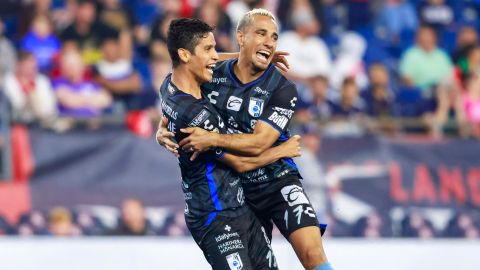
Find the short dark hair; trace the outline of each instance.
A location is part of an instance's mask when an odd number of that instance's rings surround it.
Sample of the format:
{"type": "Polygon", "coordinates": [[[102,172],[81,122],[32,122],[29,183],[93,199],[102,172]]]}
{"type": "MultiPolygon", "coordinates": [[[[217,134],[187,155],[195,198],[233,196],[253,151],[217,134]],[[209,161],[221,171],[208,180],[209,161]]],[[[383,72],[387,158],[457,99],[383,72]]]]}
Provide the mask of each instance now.
{"type": "Polygon", "coordinates": [[[198,45],[200,38],[205,38],[207,34],[213,31],[215,28],[198,19],[186,18],[182,18],[180,19],[176,19],[171,22],[168,30],[167,43],[168,50],[172,61],[173,67],[177,67],[180,63],[180,59],[178,53],[178,49],[183,48],[194,54],[194,48],[198,45]]]}

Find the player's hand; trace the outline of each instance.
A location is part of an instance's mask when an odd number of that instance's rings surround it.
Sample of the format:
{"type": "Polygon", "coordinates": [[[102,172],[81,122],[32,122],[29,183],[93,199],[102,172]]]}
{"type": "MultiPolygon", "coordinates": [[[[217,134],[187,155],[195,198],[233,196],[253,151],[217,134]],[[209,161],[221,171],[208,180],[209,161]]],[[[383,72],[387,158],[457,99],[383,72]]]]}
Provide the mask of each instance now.
{"type": "Polygon", "coordinates": [[[294,135],[288,140],[279,146],[283,148],[282,151],[285,157],[290,157],[290,158],[302,156],[301,155],[300,138],[302,138],[298,135],[294,135]]]}
{"type": "Polygon", "coordinates": [[[187,152],[194,152],[190,160],[194,160],[199,154],[209,149],[212,145],[212,137],[213,133],[197,127],[193,127],[189,128],[186,128],[179,130],[190,135],[179,142],[179,146],[183,148],[187,152]]]}
{"type": "Polygon", "coordinates": [[[180,147],[175,143],[173,142],[174,134],[174,133],[168,131],[167,127],[168,123],[168,119],[167,118],[163,116],[159,122],[158,127],[156,134],[156,139],[158,144],[166,148],[169,152],[173,153],[176,157],[179,157],[178,151],[178,147],[180,147]]]}
{"type": "Polygon", "coordinates": [[[274,54],[272,61],[277,68],[281,71],[283,72],[287,72],[290,67],[290,66],[287,59],[286,58],[289,54],[288,52],[280,51],[276,51],[274,54]]]}

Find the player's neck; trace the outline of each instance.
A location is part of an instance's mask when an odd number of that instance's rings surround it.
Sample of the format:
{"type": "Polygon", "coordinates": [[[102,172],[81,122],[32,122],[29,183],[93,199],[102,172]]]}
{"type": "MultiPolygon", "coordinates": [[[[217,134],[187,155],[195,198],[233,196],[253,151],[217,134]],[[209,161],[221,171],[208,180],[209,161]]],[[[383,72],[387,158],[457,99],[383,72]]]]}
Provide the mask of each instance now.
{"type": "Polygon", "coordinates": [[[173,69],[171,80],[174,85],[181,91],[191,95],[196,98],[199,99],[201,98],[201,93],[200,84],[195,78],[194,74],[190,72],[186,69],[181,67],[178,67],[173,69]]]}
{"type": "Polygon", "coordinates": [[[256,69],[252,62],[241,56],[243,55],[240,54],[237,62],[235,63],[233,72],[238,79],[243,84],[247,84],[261,77],[265,71],[266,70],[260,70],[256,69]]]}

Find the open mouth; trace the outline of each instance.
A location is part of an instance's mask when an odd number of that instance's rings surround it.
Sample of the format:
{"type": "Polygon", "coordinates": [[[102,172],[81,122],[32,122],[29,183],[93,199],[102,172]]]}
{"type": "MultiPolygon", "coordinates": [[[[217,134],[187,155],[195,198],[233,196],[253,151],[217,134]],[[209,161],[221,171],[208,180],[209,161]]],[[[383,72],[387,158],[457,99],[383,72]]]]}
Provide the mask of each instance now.
{"type": "Polygon", "coordinates": [[[268,59],[269,59],[272,53],[269,51],[263,50],[261,50],[256,52],[256,56],[259,61],[266,63],[268,63],[268,59]]]}
{"type": "Polygon", "coordinates": [[[206,66],[206,70],[207,69],[209,73],[213,75],[213,71],[215,67],[216,64],[210,64],[206,66]]]}

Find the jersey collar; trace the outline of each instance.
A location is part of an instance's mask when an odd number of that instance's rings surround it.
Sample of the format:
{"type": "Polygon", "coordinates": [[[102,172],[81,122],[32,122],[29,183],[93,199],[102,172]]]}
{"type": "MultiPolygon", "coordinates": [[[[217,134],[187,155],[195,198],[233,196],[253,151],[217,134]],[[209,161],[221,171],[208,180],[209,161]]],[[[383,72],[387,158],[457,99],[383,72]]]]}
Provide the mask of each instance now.
{"type": "Polygon", "coordinates": [[[253,81],[246,84],[243,84],[236,76],[233,71],[233,67],[236,62],[238,62],[238,59],[233,59],[235,60],[230,61],[227,66],[228,68],[228,73],[232,81],[239,86],[244,87],[246,87],[245,88],[253,85],[259,82],[265,78],[270,72],[273,69],[274,65],[272,64],[270,64],[268,68],[264,72],[261,77],[260,77],[253,81]]]}

